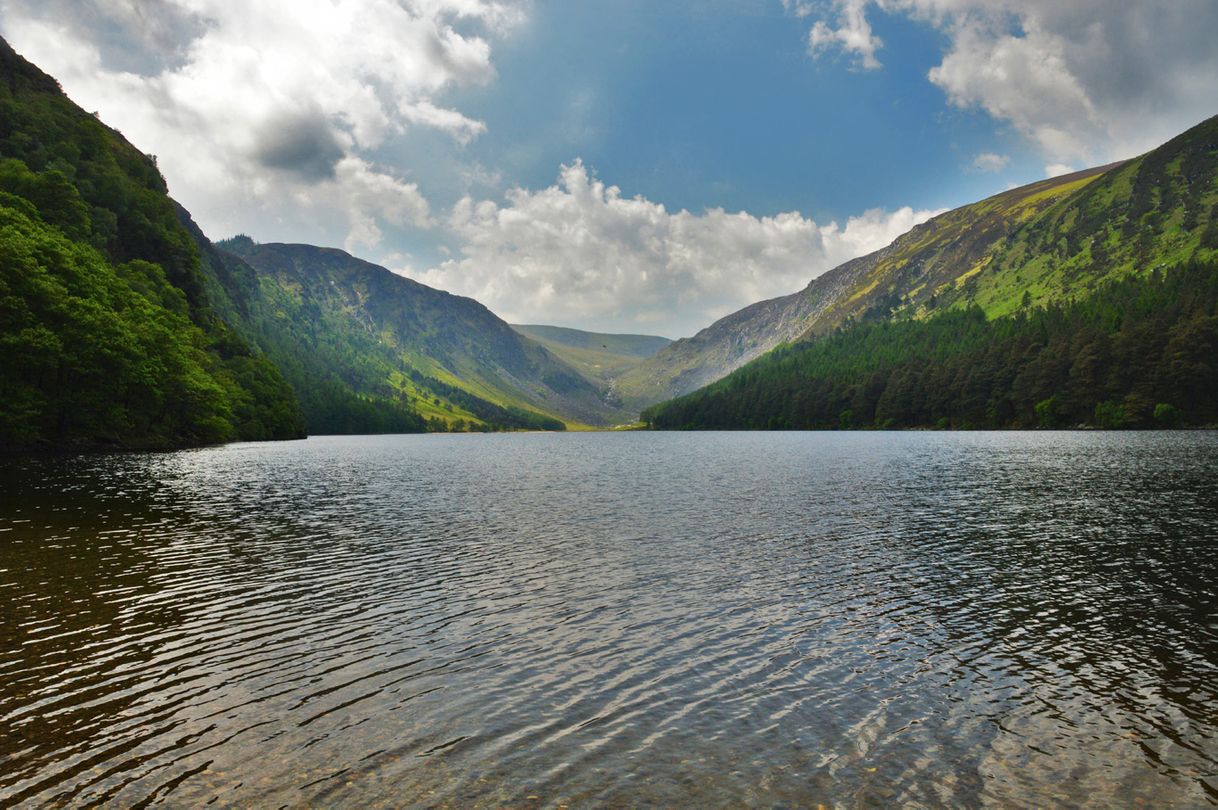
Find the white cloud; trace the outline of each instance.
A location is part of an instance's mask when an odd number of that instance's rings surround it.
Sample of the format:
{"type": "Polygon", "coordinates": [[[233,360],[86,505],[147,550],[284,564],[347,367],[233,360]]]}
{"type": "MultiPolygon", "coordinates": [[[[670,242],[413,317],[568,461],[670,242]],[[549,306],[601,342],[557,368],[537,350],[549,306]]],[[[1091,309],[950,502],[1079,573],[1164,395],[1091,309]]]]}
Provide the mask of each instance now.
{"type": "Polygon", "coordinates": [[[1076,76],[1070,70],[1065,55],[1070,46],[1062,37],[1034,28],[1021,36],[1007,35],[996,36],[978,23],[966,23],[955,32],[953,45],[940,64],[929,72],[929,80],[944,90],[953,105],[964,108],[975,106],[983,108],[995,119],[1010,121],[1021,132],[1035,141],[1046,154],[1056,156],[1086,155],[1088,144],[1103,133],[1094,104],[1076,76]]]}
{"type": "MultiPolygon", "coordinates": [[[[875,54],[883,45],[882,39],[874,35],[866,16],[865,9],[867,0],[835,0],[835,25],[830,25],[823,19],[815,22],[808,36],[808,52],[815,57],[835,48],[856,56],[858,65],[867,70],[877,69],[882,66],[875,54]]],[[[799,17],[810,16],[813,8],[806,2],[783,0],[785,8],[799,17]]]]}
{"type": "Polygon", "coordinates": [[[975,171],[989,173],[1000,171],[1008,165],[1010,160],[1009,156],[990,152],[985,152],[975,156],[971,165],[975,171]]]}
{"type": "Polygon", "coordinates": [[[465,243],[461,257],[411,275],[419,281],[476,298],[507,319],[519,322],[547,322],[594,329],[644,329],[675,336],[694,332],[711,321],[752,302],[798,290],[812,278],[849,259],[878,249],[934,213],[903,208],[892,212],[873,210],[845,222],[821,225],[793,211],[766,218],[714,209],[698,214],[668,211],[664,206],[641,197],[625,198],[617,187],[604,184],[578,160],[562,167],[557,184],[535,192],[518,188],[508,193],[504,204],[464,197],[452,210],[448,225],[465,243]]]}
{"type": "Polygon", "coordinates": [[[1050,163],[1045,166],[1045,172],[1046,178],[1056,177],[1074,172],[1076,169],[1068,164],[1058,163],[1050,163]]]}
{"type": "Polygon", "coordinates": [[[383,227],[429,227],[428,205],[417,185],[367,157],[388,139],[412,127],[440,130],[460,145],[483,133],[486,125],[440,103],[440,96],[451,87],[486,83],[495,76],[487,37],[504,33],[521,20],[524,4],[491,0],[267,0],[245,3],[228,0],[172,0],[151,4],[133,0],[0,0],[0,30],[19,52],[59,79],[71,98],[121,129],[134,144],[156,155],[176,197],[195,215],[205,230],[218,236],[239,231],[275,231],[275,223],[316,223],[318,236],[361,246],[378,244],[383,227]]]}
{"type": "Polygon", "coordinates": [[[784,9],[789,13],[797,17],[801,18],[809,16],[815,12],[815,8],[809,0],[781,0],[784,9]]]}
{"type": "Polygon", "coordinates": [[[394,223],[410,223],[421,228],[430,227],[429,205],[415,184],[402,182],[382,172],[357,157],[346,157],[336,165],[335,189],[345,209],[351,214],[352,226],[344,247],[350,252],[357,253],[359,246],[375,247],[380,244],[382,235],[377,222],[383,220],[394,223]]]}
{"type": "Polygon", "coordinates": [[[981,110],[1027,137],[1050,163],[1098,163],[1143,152],[1218,111],[1218,49],[1214,48],[1212,32],[1218,29],[1218,4],[1208,0],[1131,0],[1119,3],[1101,0],[824,0],[814,6],[807,0],[783,0],[788,11],[816,12],[809,35],[813,56],[836,48],[859,59],[863,67],[878,67],[882,42],[872,34],[868,15],[876,11],[908,17],[934,27],[947,38],[941,62],[929,71],[928,79],[943,90],[952,106],[981,110]]]}

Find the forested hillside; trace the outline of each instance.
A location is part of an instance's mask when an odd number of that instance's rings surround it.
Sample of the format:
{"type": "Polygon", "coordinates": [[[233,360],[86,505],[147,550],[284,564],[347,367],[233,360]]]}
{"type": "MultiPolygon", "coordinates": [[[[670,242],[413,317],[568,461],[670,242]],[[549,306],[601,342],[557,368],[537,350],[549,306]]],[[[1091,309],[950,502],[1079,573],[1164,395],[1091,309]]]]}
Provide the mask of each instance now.
{"type": "Polygon", "coordinates": [[[427,288],[340,252],[307,246],[262,246],[236,239],[220,251],[171,198],[154,161],[65,97],[56,82],[0,43],[0,449],[172,447],[236,440],[291,438],[313,433],[366,433],[435,430],[563,429],[566,422],[601,424],[630,418],[595,383],[516,332],[478,303],[427,288]]]}
{"type": "Polygon", "coordinates": [[[917,226],[882,249],[839,266],[812,280],[801,292],[753,304],[714,323],[691,338],[676,341],[614,381],[622,397],[641,406],[689,392],[714,381],[782,343],[831,330],[852,319],[887,316],[912,303],[923,313],[934,308],[984,265],[997,246],[1026,223],[1095,180],[1111,167],[1106,166],[1033,183],[945,213],[917,226]]]}
{"type": "Polygon", "coordinates": [[[1009,317],[992,320],[976,305],[931,319],[863,323],[813,341],[783,347],[702,390],[645,411],[643,419],[657,428],[718,429],[758,429],[1058,427],[1091,426],[1114,428],[1218,424],[1218,262],[1198,262],[1107,283],[1081,301],[1020,309],[1009,317]]]}
{"type": "Polygon", "coordinates": [[[942,216],[898,239],[889,249],[846,265],[823,277],[837,287],[828,303],[803,329],[799,341],[753,363],[716,385],[648,411],[647,418],[658,427],[1033,426],[1059,424],[1139,427],[1181,421],[1187,424],[1209,423],[1214,369],[1205,354],[1215,349],[1208,296],[1218,249],[1218,118],[1212,118],[1140,158],[1040,191],[1034,185],[993,199],[1042,200],[1043,195],[1056,188],[1051,204],[1034,207],[996,240],[978,240],[973,235],[930,260],[892,260],[893,251],[942,230],[942,222],[958,221],[961,228],[982,227],[986,221],[955,216],[989,208],[990,200],[942,216]],[[959,250],[971,238],[975,249],[959,250]]]}
{"type": "Polygon", "coordinates": [[[162,447],[245,439],[287,438],[304,435],[302,417],[293,392],[275,367],[230,328],[214,310],[195,243],[180,223],[154,161],[65,98],[56,82],[0,42],[0,448],[162,447]]]}

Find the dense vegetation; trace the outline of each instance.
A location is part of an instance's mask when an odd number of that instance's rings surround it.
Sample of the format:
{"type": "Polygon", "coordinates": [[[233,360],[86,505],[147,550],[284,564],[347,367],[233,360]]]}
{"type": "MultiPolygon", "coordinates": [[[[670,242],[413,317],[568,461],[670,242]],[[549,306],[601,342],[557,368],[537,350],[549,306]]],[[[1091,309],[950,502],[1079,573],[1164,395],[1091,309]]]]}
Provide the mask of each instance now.
{"type": "Polygon", "coordinates": [[[1167,427],[1218,423],[1218,262],[1191,262],[1173,269],[1109,282],[1083,301],[1024,307],[1009,317],[990,320],[976,305],[926,320],[876,321],[852,325],[814,341],[782,347],[705,389],[647,410],[643,419],[657,428],[718,429],[818,429],[872,427],[1062,427],[1088,425],[1109,428],[1167,427]]]}
{"type": "Polygon", "coordinates": [[[303,435],[303,423],[294,395],[276,368],[230,329],[213,308],[195,244],[179,221],[155,162],[65,98],[55,81],[19,57],[0,39],[0,447],[178,446],[236,439],[286,438],[303,435]]]}

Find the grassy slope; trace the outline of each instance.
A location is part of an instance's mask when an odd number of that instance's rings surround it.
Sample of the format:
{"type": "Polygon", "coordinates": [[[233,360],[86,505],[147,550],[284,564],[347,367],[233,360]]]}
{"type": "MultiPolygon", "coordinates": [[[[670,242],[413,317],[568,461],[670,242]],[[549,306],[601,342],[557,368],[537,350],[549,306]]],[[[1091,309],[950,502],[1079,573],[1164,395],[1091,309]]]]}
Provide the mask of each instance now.
{"type": "Polygon", "coordinates": [[[655,336],[594,333],[569,328],[539,325],[512,325],[513,329],[541,345],[589,378],[610,385],[619,377],[671,343],[671,339],[655,336]]]}
{"type": "Polygon", "coordinates": [[[495,407],[557,418],[572,428],[623,421],[626,415],[606,401],[603,389],[532,341],[519,334],[478,302],[435,290],[339,251],[304,245],[258,245],[244,238],[220,246],[258,270],[263,311],[256,316],[264,340],[293,342],[323,356],[327,368],[340,370],[347,385],[376,396],[394,398],[418,410],[424,416],[450,423],[460,420],[476,425],[503,422],[495,407]]]}
{"type": "Polygon", "coordinates": [[[962,301],[978,303],[991,318],[1011,313],[1023,303],[1025,290],[1033,304],[1087,296],[1107,281],[1178,264],[1194,257],[1207,259],[1215,247],[1211,237],[1218,232],[1218,117],[1207,120],[1151,152],[1116,169],[1046,211],[997,248],[991,265],[963,292],[962,301]],[[1202,244],[1209,234],[1210,245],[1202,244]]]}
{"type": "Polygon", "coordinates": [[[822,335],[852,320],[914,315],[924,317],[947,304],[970,301],[968,280],[984,273],[995,252],[1009,236],[1092,183],[1118,164],[1114,164],[1033,183],[948,212],[912,229],[888,247],[835,269],[809,286],[831,289],[821,309],[805,326],[803,336],[822,335]]]}
{"type": "Polygon", "coordinates": [[[945,214],[894,243],[894,249],[932,223],[940,232],[923,238],[939,242],[950,236],[946,249],[928,261],[914,243],[895,255],[886,256],[854,281],[806,332],[809,336],[824,333],[854,317],[928,317],[945,306],[960,308],[976,304],[991,318],[1007,315],[1026,305],[1040,305],[1086,297],[1111,280],[1209,256],[1201,238],[1218,218],[1218,118],[1211,118],[1148,154],[1133,160],[1035,184],[945,214]],[[1016,225],[998,240],[987,237],[996,216],[1016,225]]]}
{"type": "Polygon", "coordinates": [[[651,356],[672,342],[670,338],[648,335],[596,333],[571,328],[543,325],[529,325],[511,324],[512,328],[536,340],[567,347],[603,352],[619,356],[646,358],[651,356]]]}

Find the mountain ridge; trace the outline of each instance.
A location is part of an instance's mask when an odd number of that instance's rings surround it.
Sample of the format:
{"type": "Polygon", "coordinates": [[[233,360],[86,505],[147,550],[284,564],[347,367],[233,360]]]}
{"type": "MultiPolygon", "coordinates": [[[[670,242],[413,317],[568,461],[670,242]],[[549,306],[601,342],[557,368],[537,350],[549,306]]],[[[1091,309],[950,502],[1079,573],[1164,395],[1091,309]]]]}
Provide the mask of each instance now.
{"type": "Polygon", "coordinates": [[[155,161],[67,98],[56,81],[0,41],[0,349],[0,446],[8,448],[76,449],[186,446],[238,439],[278,439],[304,436],[302,417],[293,392],[277,369],[233,330],[216,311],[200,256],[192,237],[182,228],[155,161]]]}
{"type": "MultiPolygon", "coordinates": [[[[625,416],[605,396],[604,390],[540,345],[520,334],[478,301],[432,288],[335,248],[279,243],[258,244],[247,238],[222,242],[218,247],[250,265],[258,274],[265,297],[277,297],[278,313],[292,309],[295,322],[323,320],[334,334],[344,333],[349,341],[358,341],[365,359],[377,366],[379,379],[368,378],[362,385],[380,387],[388,395],[421,407],[433,420],[490,423],[505,416],[494,408],[530,410],[547,419],[594,425],[619,421],[625,416]],[[479,416],[479,409],[498,416],[479,416]]],[[[316,336],[298,328],[295,340],[304,345],[317,345],[316,336]]],[[[264,317],[260,329],[265,336],[274,322],[264,317]]]]}
{"type": "Polygon", "coordinates": [[[920,269],[958,257],[966,257],[1006,236],[1025,221],[1030,213],[1041,210],[1121,163],[1115,163],[1028,184],[943,213],[915,227],[881,249],[846,262],[811,280],[805,287],[794,293],[754,303],[713,323],[690,338],[680,339],[616,381],[619,392],[626,400],[643,406],[692,391],[717,379],[783,343],[828,330],[875,305],[883,275],[909,267],[920,269]],[[986,228],[970,240],[968,232],[981,213],[986,216],[986,228]],[[857,297],[843,301],[843,295],[852,285],[859,288],[857,297]],[[858,283],[866,277],[871,288],[863,291],[858,283]]]}
{"type": "MultiPolygon", "coordinates": [[[[936,262],[885,261],[884,250],[834,271],[835,296],[795,339],[706,387],[648,409],[644,419],[663,427],[1052,426],[1067,424],[1131,427],[1207,424],[1218,411],[1218,370],[1211,361],[1218,350],[1218,121],[1214,116],[1138,158],[1095,169],[1062,185],[1050,200],[995,239],[979,238],[974,247],[936,262]]],[[[959,227],[998,196],[926,223],[959,227]]],[[[922,240],[916,229],[892,244],[922,240]]],[[[1030,187],[1027,200],[1043,193],[1030,187]]],[[[948,240],[948,248],[968,247],[948,240]]]]}

